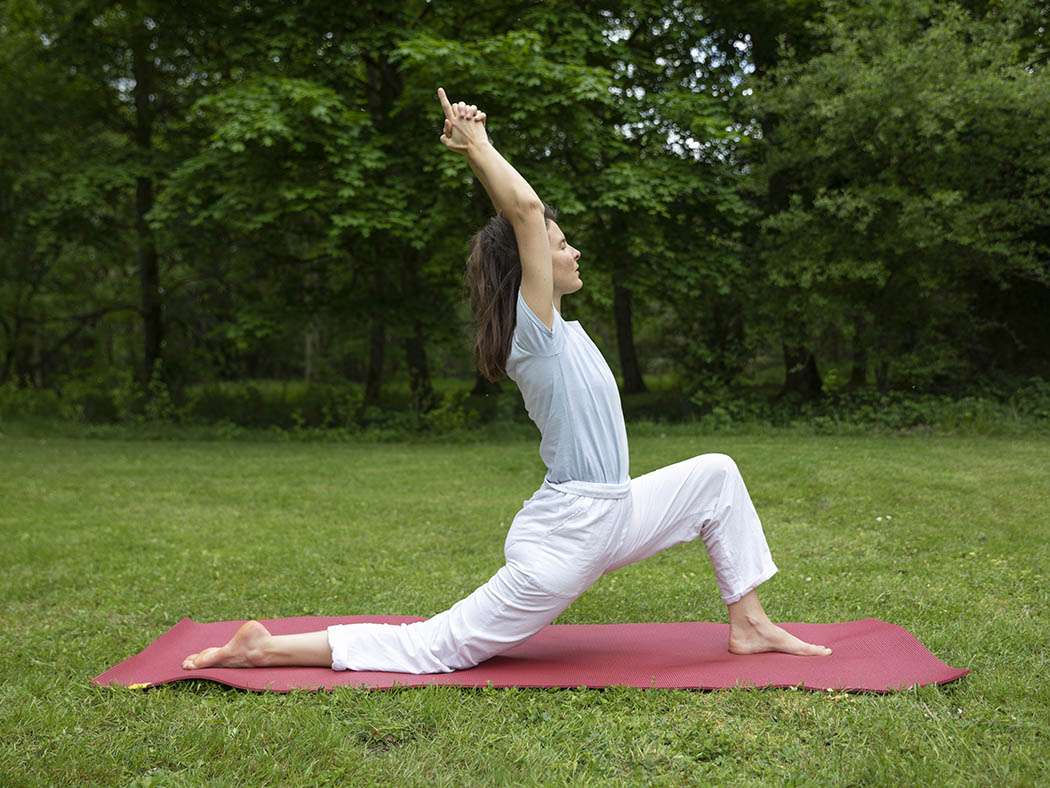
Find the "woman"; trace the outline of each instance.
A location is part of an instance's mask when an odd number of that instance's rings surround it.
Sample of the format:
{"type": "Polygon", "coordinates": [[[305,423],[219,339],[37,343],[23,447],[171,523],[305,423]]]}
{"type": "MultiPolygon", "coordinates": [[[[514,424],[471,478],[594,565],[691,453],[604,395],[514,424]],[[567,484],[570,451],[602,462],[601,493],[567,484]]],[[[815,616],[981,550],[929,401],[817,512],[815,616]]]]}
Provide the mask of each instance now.
{"type": "Polygon", "coordinates": [[[257,620],[244,623],[229,642],[185,657],[183,668],[318,665],[343,669],[422,673],[449,672],[475,665],[531,637],[554,619],[604,574],[698,537],[706,546],[730,623],[728,651],[739,654],[773,651],[816,656],[831,654],[831,648],[804,642],[772,623],[761,607],[755,588],[776,573],[759,519],[734,461],[724,454],[702,454],[633,479],[628,476],[628,446],[617,385],[609,367],[579,322],[561,319],[561,297],[583,287],[578,270],[579,251],[569,245],[552,212],[487,139],[485,113],[461,102],[452,105],[440,87],[437,94],[445,115],[442,144],[467,158],[499,213],[473,238],[468,270],[472,306],[479,326],[475,355],[480,371],[492,381],[504,373],[519,385],[527,410],[541,432],[540,454],[548,469],[543,484],[514,517],[504,545],[506,563],[491,579],[449,609],[426,620],[409,624],[364,623],[332,626],[317,632],[274,636],[257,620]]]}

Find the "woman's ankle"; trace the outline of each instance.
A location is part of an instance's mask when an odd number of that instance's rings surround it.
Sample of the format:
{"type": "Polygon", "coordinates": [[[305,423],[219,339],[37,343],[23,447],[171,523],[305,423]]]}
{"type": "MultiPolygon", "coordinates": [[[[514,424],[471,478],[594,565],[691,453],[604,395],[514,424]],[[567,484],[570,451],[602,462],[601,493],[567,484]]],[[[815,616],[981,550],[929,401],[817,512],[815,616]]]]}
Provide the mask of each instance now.
{"type": "Polygon", "coordinates": [[[760,602],[756,591],[752,589],[737,601],[727,606],[730,625],[736,629],[744,630],[760,628],[771,623],[760,602]]]}
{"type": "Polygon", "coordinates": [[[770,619],[764,614],[757,614],[741,613],[736,615],[731,615],[729,623],[732,628],[740,630],[749,630],[761,628],[771,623],[770,619]]]}

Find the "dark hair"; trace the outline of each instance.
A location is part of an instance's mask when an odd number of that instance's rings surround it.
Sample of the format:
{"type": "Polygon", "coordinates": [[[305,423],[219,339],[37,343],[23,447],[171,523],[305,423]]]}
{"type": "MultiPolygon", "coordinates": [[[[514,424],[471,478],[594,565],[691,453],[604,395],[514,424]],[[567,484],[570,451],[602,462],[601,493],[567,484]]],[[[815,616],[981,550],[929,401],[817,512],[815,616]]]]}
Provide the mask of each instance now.
{"type": "MultiPolygon", "coordinates": [[[[490,219],[470,240],[470,251],[466,264],[465,280],[476,330],[473,353],[474,361],[480,374],[494,384],[506,374],[506,365],[516,321],[516,301],[522,278],[522,270],[516,237],[511,222],[500,213],[490,219]]],[[[545,224],[557,218],[557,209],[544,203],[545,224]]]]}

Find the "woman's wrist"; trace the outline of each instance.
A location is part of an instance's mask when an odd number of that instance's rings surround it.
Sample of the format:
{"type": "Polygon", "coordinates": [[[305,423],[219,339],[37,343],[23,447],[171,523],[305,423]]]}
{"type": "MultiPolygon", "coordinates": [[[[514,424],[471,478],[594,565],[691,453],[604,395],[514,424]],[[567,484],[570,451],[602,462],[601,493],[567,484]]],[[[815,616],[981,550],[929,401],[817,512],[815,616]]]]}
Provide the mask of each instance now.
{"type": "Polygon", "coordinates": [[[487,151],[493,149],[491,141],[486,139],[481,141],[470,141],[467,145],[466,155],[469,159],[470,157],[482,154],[487,151]]]}

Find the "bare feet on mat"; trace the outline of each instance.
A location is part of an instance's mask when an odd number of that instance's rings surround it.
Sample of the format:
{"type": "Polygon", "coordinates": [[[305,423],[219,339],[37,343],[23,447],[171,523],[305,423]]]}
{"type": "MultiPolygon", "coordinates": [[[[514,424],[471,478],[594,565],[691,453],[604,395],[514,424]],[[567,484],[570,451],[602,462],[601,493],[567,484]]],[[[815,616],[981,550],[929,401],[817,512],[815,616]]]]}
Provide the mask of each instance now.
{"type": "Polygon", "coordinates": [[[729,644],[729,652],[737,654],[748,654],[773,651],[805,656],[827,656],[833,652],[829,647],[805,642],[771,622],[765,622],[754,625],[750,624],[742,626],[731,625],[729,644]]]}
{"type": "Polygon", "coordinates": [[[251,620],[241,626],[228,643],[221,647],[211,647],[186,657],[181,665],[185,669],[197,669],[209,667],[259,667],[265,665],[265,647],[272,635],[259,621],[251,620]]]}

